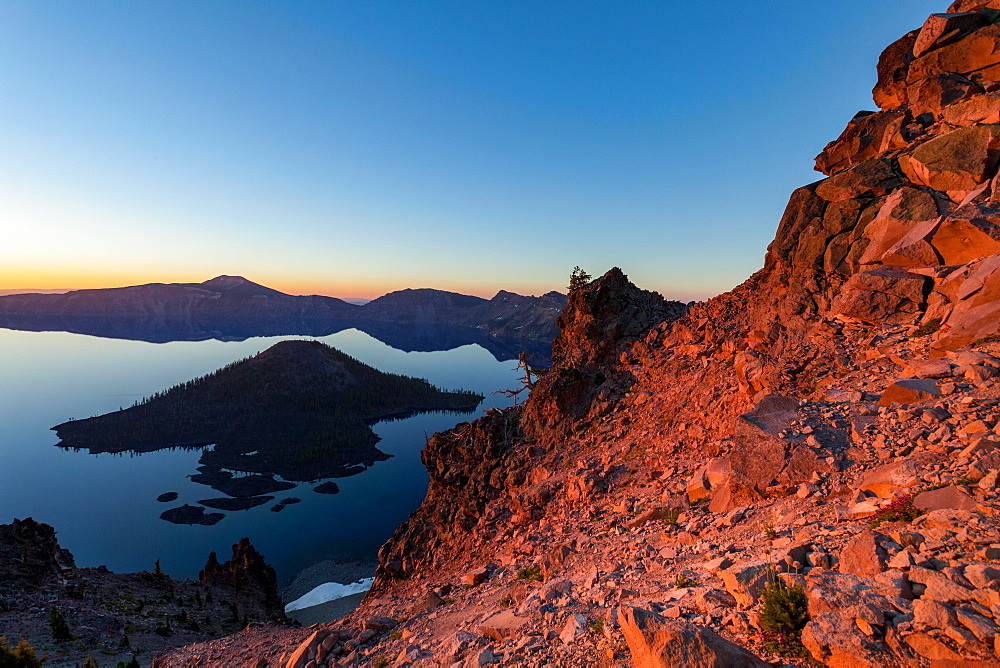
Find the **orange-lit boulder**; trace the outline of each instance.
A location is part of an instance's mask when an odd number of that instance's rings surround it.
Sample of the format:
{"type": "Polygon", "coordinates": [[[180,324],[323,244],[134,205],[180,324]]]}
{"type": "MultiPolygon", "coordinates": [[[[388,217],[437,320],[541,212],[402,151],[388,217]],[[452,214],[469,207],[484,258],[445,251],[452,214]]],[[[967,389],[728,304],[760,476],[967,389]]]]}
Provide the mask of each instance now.
{"type": "Polygon", "coordinates": [[[1000,123],[1000,91],[977,95],[950,105],[941,110],[940,117],[943,121],[952,125],[961,126],[980,124],[993,124],[1000,123]]]}
{"type": "Polygon", "coordinates": [[[938,208],[933,196],[926,191],[911,187],[905,187],[897,190],[888,196],[875,217],[864,229],[863,236],[868,242],[860,261],[861,265],[878,263],[886,252],[911,232],[918,224],[938,218],[938,208]]]}
{"type": "Polygon", "coordinates": [[[902,128],[911,121],[910,114],[901,110],[893,110],[871,113],[859,112],[836,140],[830,142],[816,158],[816,170],[828,175],[836,174],[863,161],[877,156],[887,151],[905,147],[907,142],[903,135],[902,128]]]}
{"type": "Polygon", "coordinates": [[[997,150],[1000,146],[1000,124],[959,128],[921,144],[909,155],[899,156],[900,167],[912,183],[928,186],[936,190],[947,192],[956,200],[956,193],[968,193],[993,176],[997,162],[997,150]]]}
{"type": "Polygon", "coordinates": [[[852,167],[818,183],[815,192],[819,197],[829,202],[838,202],[866,195],[881,195],[886,194],[899,185],[901,181],[887,161],[879,158],[874,158],[860,163],[852,167]]]}
{"type": "Polygon", "coordinates": [[[915,59],[932,50],[941,47],[958,40],[963,36],[985,25],[989,21],[985,15],[972,12],[962,12],[958,13],[936,13],[929,16],[920,30],[915,40],[912,51],[915,59]]]}
{"type": "Polygon", "coordinates": [[[880,109],[886,110],[895,109],[907,103],[906,84],[909,64],[912,60],[912,48],[915,42],[919,30],[913,30],[891,44],[880,55],[877,66],[878,81],[872,91],[873,99],[880,109]]]}
{"type": "Polygon", "coordinates": [[[962,75],[947,73],[925,78],[908,87],[907,92],[910,113],[915,117],[928,112],[933,114],[935,118],[939,117],[942,109],[951,104],[956,104],[982,93],[985,88],[962,75]]]}
{"type": "Polygon", "coordinates": [[[940,225],[939,220],[929,220],[916,224],[908,233],[885,252],[880,259],[881,263],[888,266],[911,267],[925,267],[940,264],[941,259],[929,240],[940,225]]]}
{"type": "Polygon", "coordinates": [[[879,267],[854,274],[845,284],[833,304],[834,311],[844,317],[868,323],[892,322],[897,323],[908,323],[914,321],[924,299],[923,292],[927,279],[923,276],[910,273],[894,267],[879,267]]]}
{"type": "Polygon", "coordinates": [[[977,261],[958,271],[940,284],[940,289],[948,294],[953,295],[952,299],[955,304],[942,329],[943,335],[935,344],[937,348],[946,350],[958,348],[978,339],[996,333],[1000,328],[1000,253],[977,261]]]}
{"type": "Polygon", "coordinates": [[[972,218],[971,220],[957,219],[945,219],[931,236],[930,243],[941,257],[944,264],[949,265],[965,264],[984,257],[1000,253],[1000,227],[982,218],[972,218]]]}
{"type": "Polygon", "coordinates": [[[997,81],[1000,77],[1000,24],[992,24],[975,31],[960,40],[933,50],[915,59],[909,65],[906,77],[906,85],[911,85],[922,79],[942,73],[975,74],[982,80],[997,81]]]}
{"type": "Polygon", "coordinates": [[[970,12],[985,8],[1000,8],[1000,0],[956,0],[948,8],[947,13],[970,12]]]}

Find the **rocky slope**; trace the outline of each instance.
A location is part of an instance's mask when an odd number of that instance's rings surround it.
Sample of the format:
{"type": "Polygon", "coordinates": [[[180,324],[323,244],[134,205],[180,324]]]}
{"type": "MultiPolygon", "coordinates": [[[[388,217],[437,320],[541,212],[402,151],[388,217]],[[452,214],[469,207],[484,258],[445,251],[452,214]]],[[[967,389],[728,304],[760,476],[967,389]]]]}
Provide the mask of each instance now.
{"type": "MultiPolygon", "coordinates": [[[[794,191],[761,270],[736,290],[682,311],[633,286],[618,269],[571,293],[554,347],[552,370],[538,381],[526,403],[431,437],[423,456],[432,477],[425,502],[382,549],[377,584],[357,612],[335,623],[317,626],[305,641],[270,633],[267,648],[253,654],[259,665],[526,665],[754,666],[817,663],[833,666],[990,666],[1000,664],[1000,487],[1000,176],[1000,1],[960,0],[887,48],[880,59],[874,97],[881,111],[859,113],[816,160],[826,178],[794,191]],[[775,580],[803,588],[802,643],[765,631],[763,589],[775,580]]],[[[166,654],[157,665],[241,664],[233,649],[263,639],[253,634],[166,654]]]]}

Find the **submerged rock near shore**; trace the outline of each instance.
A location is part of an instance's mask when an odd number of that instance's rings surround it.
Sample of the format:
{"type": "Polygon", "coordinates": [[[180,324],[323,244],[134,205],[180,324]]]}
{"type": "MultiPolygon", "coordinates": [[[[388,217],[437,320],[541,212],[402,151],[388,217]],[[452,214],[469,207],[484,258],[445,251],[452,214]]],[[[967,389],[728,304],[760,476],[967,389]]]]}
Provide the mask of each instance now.
{"type": "Polygon", "coordinates": [[[708,666],[717,665],[990,666],[1000,661],[1000,184],[1000,1],[960,0],[887,48],[879,59],[874,111],[860,112],[816,160],[826,178],[793,192],[761,270],[731,292],[679,310],[635,286],[617,269],[570,293],[549,372],[538,381],[526,403],[433,435],[422,455],[431,477],[426,500],[382,549],[374,588],[355,612],[304,637],[255,633],[167,653],[161,665],[193,665],[192,658],[220,662],[237,646],[271,666],[329,665],[708,666]]]}

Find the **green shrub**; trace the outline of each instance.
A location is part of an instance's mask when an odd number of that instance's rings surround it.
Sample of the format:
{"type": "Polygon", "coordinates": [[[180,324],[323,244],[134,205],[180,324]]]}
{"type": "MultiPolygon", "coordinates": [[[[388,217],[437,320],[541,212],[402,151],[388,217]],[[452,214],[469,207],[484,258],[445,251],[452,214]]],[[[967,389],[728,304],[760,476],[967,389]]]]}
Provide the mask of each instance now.
{"type": "Polygon", "coordinates": [[[383,655],[380,655],[373,661],[372,666],[374,668],[386,668],[390,662],[387,656],[383,655]]]}
{"type": "Polygon", "coordinates": [[[770,540],[773,540],[779,537],[779,532],[775,529],[773,525],[769,523],[765,523],[763,526],[763,531],[766,538],[770,540]]]}
{"type": "Polygon", "coordinates": [[[541,568],[538,564],[518,570],[516,574],[517,579],[522,580],[542,582],[543,578],[541,568]]]}
{"type": "Polygon", "coordinates": [[[809,653],[801,642],[801,632],[809,620],[806,596],[801,585],[788,586],[779,578],[772,575],[772,579],[763,591],[761,596],[762,606],[760,616],[760,627],[762,631],[762,639],[768,651],[786,657],[808,657],[809,653]]]}
{"type": "Polygon", "coordinates": [[[12,668],[35,668],[43,665],[42,660],[37,657],[35,648],[29,645],[22,638],[14,650],[10,648],[4,637],[0,636],[0,666],[12,668]]]}
{"type": "Polygon", "coordinates": [[[910,338],[920,338],[928,336],[936,332],[940,329],[942,322],[940,318],[930,318],[919,326],[916,330],[909,335],[910,338]]]}
{"type": "Polygon", "coordinates": [[[1000,333],[996,333],[974,340],[971,345],[981,345],[991,343],[1000,342],[1000,333]]]}
{"type": "Polygon", "coordinates": [[[953,481],[953,485],[975,485],[981,480],[983,476],[963,476],[953,481]]]}
{"type": "Polygon", "coordinates": [[[599,634],[603,632],[604,624],[604,620],[600,618],[595,618],[588,623],[589,628],[595,633],[599,634]]]}
{"type": "Polygon", "coordinates": [[[49,610],[48,623],[53,639],[57,642],[63,642],[73,640],[75,637],[71,632],[64,616],[57,608],[53,607],[49,610]]]}
{"type": "Polygon", "coordinates": [[[575,266],[571,273],[568,289],[570,292],[586,285],[592,280],[592,276],[583,270],[579,266],[575,266]]]}
{"type": "Polygon", "coordinates": [[[675,580],[673,584],[674,588],[686,588],[699,586],[699,581],[692,579],[685,573],[681,573],[675,580]]]}
{"type": "Polygon", "coordinates": [[[131,659],[127,663],[122,661],[117,662],[118,668],[140,668],[140,665],[137,659],[138,652],[133,652],[131,659]]]}

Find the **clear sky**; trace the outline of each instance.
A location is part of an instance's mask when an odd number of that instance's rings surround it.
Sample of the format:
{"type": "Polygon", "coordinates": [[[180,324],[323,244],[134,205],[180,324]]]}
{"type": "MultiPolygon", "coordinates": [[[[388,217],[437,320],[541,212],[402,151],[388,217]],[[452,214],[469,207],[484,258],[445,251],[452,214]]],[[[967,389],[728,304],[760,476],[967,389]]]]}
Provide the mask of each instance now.
{"type": "Polygon", "coordinates": [[[758,269],[791,190],[819,178],[811,160],[859,109],[870,109],[877,56],[886,45],[948,5],[948,0],[502,1],[409,1],[0,0],[0,289],[105,287],[150,282],[201,281],[219,274],[238,274],[286,292],[364,298],[407,287],[434,287],[490,297],[500,288],[531,295],[564,288],[574,264],[596,274],[618,265],[639,285],[678,299],[704,298],[729,289],[758,269]]]}

